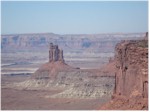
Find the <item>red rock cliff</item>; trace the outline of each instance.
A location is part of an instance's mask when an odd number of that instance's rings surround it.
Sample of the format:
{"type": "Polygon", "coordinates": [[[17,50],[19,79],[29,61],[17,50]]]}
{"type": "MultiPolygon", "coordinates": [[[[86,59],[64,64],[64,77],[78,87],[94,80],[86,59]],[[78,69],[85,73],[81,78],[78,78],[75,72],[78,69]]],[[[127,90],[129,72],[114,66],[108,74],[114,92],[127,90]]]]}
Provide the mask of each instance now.
{"type": "Polygon", "coordinates": [[[116,79],[115,84],[114,93],[112,97],[113,99],[108,103],[99,108],[99,109],[110,110],[137,110],[148,109],[148,39],[143,39],[145,40],[128,41],[124,41],[116,45],[115,52],[116,50],[115,57],[115,62],[116,68],[115,73],[116,79]]]}
{"type": "Polygon", "coordinates": [[[141,40],[137,41],[126,41],[121,43],[116,46],[116,53],[115,57],[116,63],[116,83],[115,94],[120,95],[131,97],[138,94],[139,95],[145,98],[146,97],[148,97],[148,49],[147,44],[148,44],[146,40],[141,40]]]}

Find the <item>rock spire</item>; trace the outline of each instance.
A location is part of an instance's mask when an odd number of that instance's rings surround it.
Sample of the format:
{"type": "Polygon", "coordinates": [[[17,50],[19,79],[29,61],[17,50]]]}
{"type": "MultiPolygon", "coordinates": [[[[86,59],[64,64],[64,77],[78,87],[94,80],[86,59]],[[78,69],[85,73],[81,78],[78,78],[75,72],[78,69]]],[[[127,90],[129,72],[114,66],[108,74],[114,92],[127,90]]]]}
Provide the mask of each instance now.
{"type": "Polygon", "coordinates": [[[54,62],[59,61],[64,62],[63,54],[63,50],[59,49],[58,46],[59,45],[53,45],[53,43],[50,43],[49,54],[49,62],[54,62]]]}

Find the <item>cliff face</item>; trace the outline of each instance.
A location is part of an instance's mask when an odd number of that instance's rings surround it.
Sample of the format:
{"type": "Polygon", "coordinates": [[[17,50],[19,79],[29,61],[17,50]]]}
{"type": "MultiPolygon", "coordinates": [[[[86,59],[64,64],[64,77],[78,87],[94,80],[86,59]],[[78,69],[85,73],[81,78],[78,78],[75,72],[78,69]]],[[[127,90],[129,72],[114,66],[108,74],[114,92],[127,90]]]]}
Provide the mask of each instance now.
{"type": "Polygon", "coordinates": [[[64,62],[63,54],[63,50],[59,49],[58,46],[59,45],[53,45],[53,43],[50,43],[49,57],[49,62],[51,62],[55,61],[53,62],[58,61],[64,62]]]}
{"type": "Polygon", "coordinates": [[[121,110],[128,109],[126,110],[136,109],[134,110],[148,109],[148,42],[145,38],[144,40],[128,41],[124,41],[116,45],[115,51],[115,63],[116,67],[115,78],[116,76],[115,82],[115,86],[114,93],[112,97],[113,98],[112,101],[101,107],[100,109],[117,109],[121,110]]]}
{"type": "Polygon", "coordinates": [[[146,97],[147,99],[148,95],[148,45],[148,41],[144,40],[140,40],[138,41],[128,41],[121,43],[116,46],[116,53],[115,57],[116,63],[116,83],[115,94],[120,95],[129,96],[131,97],[135,95],[139,95],[145,98],[146,97]]]}

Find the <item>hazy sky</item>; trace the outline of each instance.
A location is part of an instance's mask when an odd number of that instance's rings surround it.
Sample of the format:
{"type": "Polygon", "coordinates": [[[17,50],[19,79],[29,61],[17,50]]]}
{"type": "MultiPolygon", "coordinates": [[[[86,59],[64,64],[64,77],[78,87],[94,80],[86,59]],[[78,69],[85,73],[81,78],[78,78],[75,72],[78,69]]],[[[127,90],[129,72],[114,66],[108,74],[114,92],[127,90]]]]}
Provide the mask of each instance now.
{"type": "Polygon", "coordinates": [[[32,1],[24,2],[23,1],[17,2],[12,2],[6,1],[8,2],[2,2],[1,7],[2,17],[1,25],[2,23],[2,34],[26,33],[38,33],[51,32],[59,34],[87,34],[102,33],[125,32],[144,32],[148,31],[148,2],[144,1],[144,2],[140,1],[132,2],[131,1],[127,2],[106,2],[102,1],[92,2],[49,2],[51,1],[43,2],[30,2],[32,1]]]}

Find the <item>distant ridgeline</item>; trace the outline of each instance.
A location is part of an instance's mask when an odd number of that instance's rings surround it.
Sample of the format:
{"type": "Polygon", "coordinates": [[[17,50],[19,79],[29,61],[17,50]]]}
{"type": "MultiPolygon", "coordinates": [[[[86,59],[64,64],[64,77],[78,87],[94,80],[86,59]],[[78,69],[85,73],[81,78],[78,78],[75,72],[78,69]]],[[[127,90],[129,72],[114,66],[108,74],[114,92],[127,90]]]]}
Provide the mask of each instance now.
{"type": "Polygon", "coordinates": [[[55,44],[60,46],[64,51],[65,52],[71,51],[75,50],[75,51],[79,50],[81,52],[85,51],[83,52],[110,52],[114,51],[116,44],[122,40],[136,40],[140,39],[145,36],[145,33],[126,33],[102,34],[71,34],[61,35],[50,33],[37,33],[35,34],[17,34],[5,35],[1,35],[1,44],[2,52],[17,51],[33,51],[38,52],[36,51],[43,52],[47,52],[47,49],[45,49],[49,46],[49,42],[51,42],[55,44]]]}

